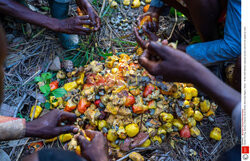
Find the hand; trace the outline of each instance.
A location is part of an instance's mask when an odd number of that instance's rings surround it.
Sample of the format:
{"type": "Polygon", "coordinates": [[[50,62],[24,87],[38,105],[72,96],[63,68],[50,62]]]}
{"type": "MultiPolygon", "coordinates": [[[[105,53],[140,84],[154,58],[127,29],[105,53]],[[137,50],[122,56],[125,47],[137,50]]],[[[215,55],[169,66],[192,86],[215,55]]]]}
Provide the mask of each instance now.
{"type": "Polygon", "coordinates": [[[140,64],[151,74],[154,75],[161,75],[163,76],[165,81],[193,82],[194,78],[194,74],[197,68],[203,68],[203,66],[188,55],[180,51],[167,46],[160,43],[150,41],[148,42],[144,41],[139,35],[136,29],[135,30],[136,40],[141,47],[144,48],[144,52],[139,59],[140,64]]]}
{"type": "Polygon", "coordinates": [[[152,20],[152,22],[143,23],[145,24],[142,26],[145,26],[147,30],[154,32],[157,32],[159,28],[159,22],[160,8],[152,7],[150,7],[147,13],[145,13],[141,15],[137,18],[137,25],[140,26],[141,22],[142,19],[146,16],[150,16],[152,20]]]}
{"type": "Polygon", "coordinates": [[[57,26],[58,26],[55,30],[55,31],[64,33],[71,34],[87,35],[91,33],[92,31],[91,29],[83,27],[83,25],[88,25],[93,26],[90,20],[88,15],[83,15],[85,16],[78,16],[65,19],[61,20],[58,20],[57,26]]]}
{"type": "Polygon", "coordinates": [[[88,137],[92,140],[90,141],[89,141],[81,134],[77,136],[77,139],[81,147],[81,154],[88,159],[92,161],[100,161],[100,160],[104,161],[108,161],[108,154],[107,141],[106,139],[101,132],[93,131],[85,131],[87,137],[88,137]]]}
{"type": "Polygon", "coordinates": [[[26,131],[25,136],[28,137],[36,137],[45,138],[45,139],[54,137],[64,133],[72,133],[70,132],[77,133],[79,129],[72,125],[76,120],[76,118],[77,118],[75,114],[59,110],[55,109],[56,110],[51,111],[43,116],[37,119],[26,123],[26,131]],[[71,125],[60,126],[60,123],[66,121],[71,125]]]}
{"type": "Polygon", "coordinates": [[[88,1],[89,0],[77,0],[77,3],[81,10],[85,11],[86,13],[87,14],[88,14],[91,21],[94,27],[94,29],[92,30],[97,31],[100,29],[101,25],[101,21],[97,13],[88,1]]]}

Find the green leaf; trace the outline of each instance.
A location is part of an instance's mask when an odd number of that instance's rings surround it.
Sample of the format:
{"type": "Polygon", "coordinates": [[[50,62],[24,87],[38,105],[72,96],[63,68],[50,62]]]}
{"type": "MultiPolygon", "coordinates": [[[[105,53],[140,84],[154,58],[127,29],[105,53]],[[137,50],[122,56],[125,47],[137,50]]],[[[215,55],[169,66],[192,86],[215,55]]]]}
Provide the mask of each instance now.
{"type": "Polygon", "coordinates": [[[47,73],[42,73],[41,76],[44,81],[50,80],[52,78],[52,74],[49,72],[45,72],[47,73]]]}
{"type": "Polygon", "coordinates": [[[38,76],[34,78],[35,82],[42,82],[44,80],[39,76],[38,76]]]}
{"type": "Polygon", "coordinates": [[[49,7],[43,6],[45,7],[41,7],[41,9],[45,11],[49,11],[50,10],[49,7]]]}
{"type": "Polygon", "coordinates": [[[192,39],[191,44],[197,43],[201,42],[201,39],[199,35],[195,35],[197,36],[193,36],[192,39]]]}
{"type": "Polygon", "coordinates": [[[67,91],[63,88],[60,88],[56,89],[52,91],[52,95],[56,97],[56,98],[61,97],[63,97],[66,93],[67,95],[67,91]]]}
{"type": "Polygon", "coordinates": [[[46,96],[49,95],[50,91],[50,87],[47,83],[46,85],[40,87],[41,92],[46,96]]]}
{"type": "Polygon", "coordinates": [[[23,118],[23,117],[19,112],[17,115],[18,118],[23,118]]]}
{"type": "Polygon", "coordinates": [[[50,103],[48,102],[47,101],[44,105],[46,109],[50,109],[50,103]]]}

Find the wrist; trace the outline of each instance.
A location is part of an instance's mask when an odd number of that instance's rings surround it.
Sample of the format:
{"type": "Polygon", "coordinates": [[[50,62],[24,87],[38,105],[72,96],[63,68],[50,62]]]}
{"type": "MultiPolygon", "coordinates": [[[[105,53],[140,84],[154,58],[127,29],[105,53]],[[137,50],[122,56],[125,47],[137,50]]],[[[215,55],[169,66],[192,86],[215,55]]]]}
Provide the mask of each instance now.
{"type": "Polygon", "coordinates": [[[190,69],[190,73],[192,73],[190,80],[190,82],[194,84],[198,87],[202,86],[202,85],[204,82],[204,80],[201,80],[205,77],[202,75],[206,74],[204,75],[208,75],[210,74],[210,70],[209,72],[208,69],[207,70],[204,66],[197,62],[195,62],[191,65],[190,69]]]}
{"type": "Polygon", "coordinates": [[[101,155],[103,156],[99,156],[93,159],[93,161],[108,161],[108,157],[105,155],[101,155]]]}
{"type": "Polygon", "coordinates": [[[35,125],[34,127],[32,121],[29,122],[26,122],[25,135],[25,137],[35,137],[36,136],[35,133],[36,129],[35,131],[35,125]]]}
{"type": "Polygon", "coordinates": [[[46,25],[47,28],[51,30],[56,32],[60,32],[60,28],[61,24],[60,26],[61,22],[60,24],[61,20],[55,18],[51,18],[51,19],[46,25]]]}
{"type": "Polygon", "coordinates": [[[92,161],[101,161],[99,160],[104,161],[108,161],[108,156],[106,154],[98,153],[96,154],[95,154],[92,156],[93,155],[89,156],[89,159],[92,161]]]}

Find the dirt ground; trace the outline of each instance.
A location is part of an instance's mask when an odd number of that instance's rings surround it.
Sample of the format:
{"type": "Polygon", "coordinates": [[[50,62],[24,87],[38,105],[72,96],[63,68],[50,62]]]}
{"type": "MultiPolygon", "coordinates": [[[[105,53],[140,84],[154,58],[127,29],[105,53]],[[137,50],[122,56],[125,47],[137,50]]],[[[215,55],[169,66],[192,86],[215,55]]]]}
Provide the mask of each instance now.
{"type": "MultiPolygon", "coordinates": [[[[81,36],[80,50],[75,50],[67,51],[62,48],[56,36],[56,33],[43,28],[18,21],[10,17],[2,16],[1,21],[5,29],[8,43],[8,56],[5,68],[5,76],[4,80],[5,86],[5,96],[3,104],[10,110],[4,111],[11,116],[24,118],[29,121],[29,112],[31,108],[37,100],[44,99],[38,93],[36,85],[33,81],[35,77],[44,72],[48,71],[50,65],[55,57],[59,56],[61,60],[72,60],[76,66],[87,64],[93,60],[100,60],[103,55],[107,54],[111,51],[117,50],[119,52],[131,52],[135,49],[136,43],[132,32],[132,28],[135,23],[137,16],[142,13],[143,5],[138,9],[125,8],[121,3],[117,9],[109,9],[108,2],[98,1],[92,1],[93,5],[99,14],[102,20],[102,26],[100,31],[89,36],[81,36]],[[128,24],[129,28],[125,31],[118,30],[111,21],[113,17],[117,17],[120,15],[123,19],[130,18],[132,22],[128,24]]],[[[219,108],[218,108],[214,122],[211,122],[207,119],[197,126],[201,131],[204,140],[199,140],[196,138],[191,138],[187,140],[177,140],[174,150],[169,143],[167,138],[162,145],[149,148],[137,148],[132,151],[139,151],[147,160],[178,160],[182,161],[187,160],[216,160],[218,156],[232,147],[239,142],[234,134],[231,123],[231,118],[219,108]],[[208,138],[210,130],[216,126],[220,127],[222,131],[222,140],[216,142],[208,138]],[[195,156],[194,151],[198,153],[195,156]]],[[[187,44],[191,42],[193,37],[196,33],[193,26],[188,23],[185,18],[169,15],[160,19],[160,29],[158,33],[162,39],[167,38],[174,42],[179,36],[179,43],[187,44]],[[181,31],[182,26],[189,25],[184,31],[181,31]]],[[[31,153],[35,150],[27,147],[30,143],[45,140],[30,138],[23,139],[6,142],[0,142],[0,149],[2,149],[7,153],[11,160],[19,160],[24,156],[31,153]]],[[[44,14],[49,15],[49,10],[47,1],[43,0],[30,0],[28,4],[31,9],[44,14]]],[[[73,1],[70,7],[70,16],[76,15],[76,5],[73,1]]],[[[44,144],[45,147],[64,147],[57,141],[52,144],[44,144]]]]}

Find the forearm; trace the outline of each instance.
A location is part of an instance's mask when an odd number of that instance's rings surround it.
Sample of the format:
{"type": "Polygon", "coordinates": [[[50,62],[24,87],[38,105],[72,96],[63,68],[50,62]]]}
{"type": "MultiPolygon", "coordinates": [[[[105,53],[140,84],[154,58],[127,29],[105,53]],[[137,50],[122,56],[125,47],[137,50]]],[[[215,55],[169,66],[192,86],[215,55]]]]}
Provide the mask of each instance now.
{"type": "Polygon", "coordinates": [[[204,92],[210,97],[221,107],[229,114],[231,115],[232,112],[236,105],[241,101],[241,97],[240,93],[235,90],[224,83],[219,79],[205,67],[201,65],[197,66],[192,70],[196,72],[194,72],[194,79],[192,80],[194,84],[204,92]]]}
{"type": "Polygon", "coordinates": [[[7,140],[19,139],[25,136],[25,130],[26,124],[25,119],[21,119],[12,117],[0,116],[0,141],[7,140]]]}
{"type": "Polygon", "coordinates": [[[59,21],[59,20],[52,18],[49,17],[36,12],[31,11],[30,9],[23,5],[18,3],[13,0],[0,0],[0,12],[6,15],[12,16],[16,18],[20,19],[29,23],[44,27],[55,31],[60,26],[57,26],[55,22],[59,21]]]}

